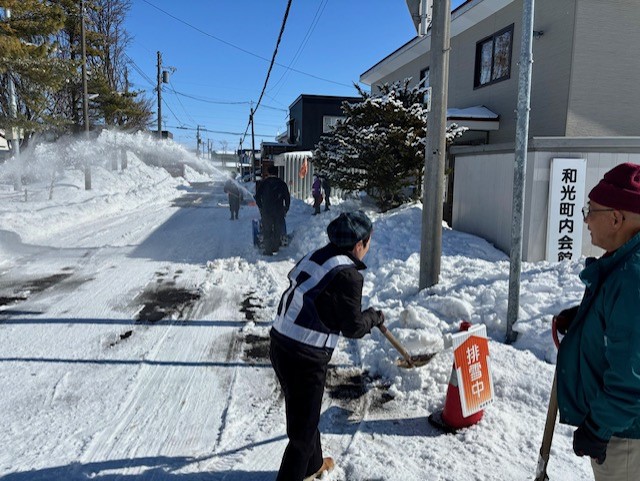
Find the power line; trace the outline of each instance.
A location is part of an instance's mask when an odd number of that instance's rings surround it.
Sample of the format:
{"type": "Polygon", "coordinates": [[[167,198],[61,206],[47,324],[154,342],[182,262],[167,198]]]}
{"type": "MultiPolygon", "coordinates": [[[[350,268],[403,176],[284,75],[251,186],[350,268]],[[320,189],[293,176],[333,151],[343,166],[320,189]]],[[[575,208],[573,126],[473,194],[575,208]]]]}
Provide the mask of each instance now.
{"type": "Polygon", "coordinates": [[[281,27],[279,34],[269,67],[267,73],[263,87],[255,108],[253,111],[255,115],[255,113],[258,109],[265,92],[275,60],[277,54],[278,48],[282,38],[286,24],[292,1],[293,0],[288,0],[287,6],[284,15],[281,27]]]}
{"type": "MultiPolygon", "coordinates": [[[[235,135],[239,136],[243,134],[240,132],[223,131],[207,129],[202,127],[198,129],[202,132],[202,131],[212,133],[230,135],[235,135]]],[[[168,126],[168,128],[178,129],[183,130],[189,130],[194,131],[198,130],[197,128],[182,126],[168,126]]],[[[273,134],[254,134],[260,137],[271,137],[273,134]]]]}
{"type": "Polygon", "coordinates": [[[275,89],[280,83],[281,85],[275,95],[279,92],[284,82],[285,77],[289,74],[289,68],[295,64],[304,49],[317,25],[328,2],[328,0],[322,0],[317,9],[304,37],[287,68],[283,73],[279,80],[274,84],[271,90],[275,89]]]}
{"type": "MultiPolygon", "coordinates": [[[[147,0],[141,0],[145,3],[177,21],[197,31],[202,34],[243,52],[247,54],[268,62],[269,60],[261,56],[211,34],[160,8],[147,0]]],[[[351,88],[354,86],[325,78],[305,72],[277,63],[274,64],[278,66],[299,74],[311,77],[323,81],[351,88]]]]}
{"type": "Polygon", "coordinates": [[[169,80],[169,84],[172,91],[176,94],[176,98],[187,116],[193,123],[197,123],[191,116],[188,112],[184,106],[173,85],[171,80],[169,80]]]}
{"type": "Polygon", "coordinates": [[[178,123],[183,124],[184,126],[184,122],[183,122],[179,119],[175,113],[171,108],[164,98],[162,98],[162,100],[163,104],[167,107],[174,117],[178,123]]]}
{"type": "MultiPolygon", "coordinates": [[[[178,95],[206,103],[226,105],[249,105],[253,103],[250,101],[221,101],[209,99],[202,97],[198,97],[193,95],[180,92],[174,89],[173,92],[178,95]]],[[[275,107],[262,104],[264,108],[270,109],[287,112],[287,110],[285,109],[275,107]]]]}
{"type": "Polygon", "coordinates": [[[262,90],[255,108],[256,109],[252,108],[250,118],[244,133],[239,143],[242,144],[250,126],[253,121],[255,113],[259,107],[262,99],[264,95],[275,60],[277,54],[278,48],[282,38],[286,24],[292,1],[293,0],[288,0],[287,6],[284,14],[282,23],[281,27],[276,44],[268,70],[262,90]]]}
{"type": "Polygon", "coordinates": [[[133,59],[123,52],[123,54],[128,60],[139,75],[148,82],[151,86],[156,87],[156,85],[148,76],[133,60],[133,59]]]}

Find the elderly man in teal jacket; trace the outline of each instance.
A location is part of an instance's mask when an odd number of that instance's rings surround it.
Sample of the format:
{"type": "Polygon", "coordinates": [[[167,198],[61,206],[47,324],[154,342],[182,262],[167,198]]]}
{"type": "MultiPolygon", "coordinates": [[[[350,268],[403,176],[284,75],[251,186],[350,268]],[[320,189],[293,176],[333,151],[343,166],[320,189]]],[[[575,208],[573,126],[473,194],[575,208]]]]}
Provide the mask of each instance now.
{"type": "Polygon", "coordinates": [[[589,194],[589,205],[582,211],[590,233],[592,244],[605,250],[604,255],[598,259],[590,258],[580,276],[585,285],[585,292],[581,304],[576,308],[563,311],[557,318],[558,331],[565,334],[560,346],[557,359],[558,397],[560,421],[577,427],[573,439],[573,449],[578,456],[589,456],[596,481],[640,480],[640,165],[628,163],[619,165],[608,172],[589,194]]]}

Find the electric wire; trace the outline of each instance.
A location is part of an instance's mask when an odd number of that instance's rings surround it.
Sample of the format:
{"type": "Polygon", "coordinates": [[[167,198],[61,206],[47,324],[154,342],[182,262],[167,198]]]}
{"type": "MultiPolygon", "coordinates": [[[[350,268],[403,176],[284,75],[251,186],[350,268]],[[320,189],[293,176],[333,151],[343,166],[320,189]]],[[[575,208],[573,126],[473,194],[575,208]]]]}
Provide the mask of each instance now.
{"type": "Polygon", "coordinates": [[[281,27],[276,44],[272,57],[270,65],[268,69],[264,84],[260,95],[255,108],[256,109],[252,108],[251,111],[250,118],[242,138],[241,137],[240,144],[242,145],[245,137],[246,137],[249,127],[253,121],[256,112],[260,105],[262,99],[264,95],[277,54],[279,45],[281,41],[283,35],[291,5],[293,0],[288,0],[281,27]]]}
{"type": "Polygon", "coordinates": [[[277,54],[278,50],[284,31],[292,2],[292,0],[288,0],[287,6],[284,15],[281,27],[276,44],[272,57],[270,65],[268,69],[264,84],[260,95],[255,108],[253,110],[254,115],[259,108],[266,89],[277,54]]]}
{"type": "MultiPolygon", "coordinates": [[[[188,94],[178,91],[174,89],[174,94],[178,95],[199,101],[207,103],[215,104],[228,105],[249,105],[253,103],[250,101],[221,101],[209,99],[188,94]]],[[[262,104],[263,108],[271,109],[281,111],[288,111],[285,109],[262,104]]]]}
{"type": "Polygon", "coordinates": [[[180,99],[180,97],[177,93],[173,85],[171,80],[169,80],[169,85],[171,90],[176,96],[176,98],[186,115],[188,119],[189,119],[194,123],[198,124],[197,123],[190,115],[180,99]]]}
{"type": "MultiPolygon", "coordinates": [[[[201,127],[199,129],[201,132],[205,132],[221,134],[238,136],[241,135],[241,132],[224,131],[208,129],[201,127]]],[[[169,128],[184,130],[188,130],[197,131],[197,128],[192,127],[180,126],[166,126],[169,128]]],[[[262,137],[267,137],[272,134],[255,134],[262,137]]]]}
{"type": "Polygon", "coordinates": [[[280,86],[273,95],[276,96],[284,84],[284,81],[290,72],[289,68],[295,64],[302,53],[307,44],[321,17],[328,2],[328,0],[321,0],[308,29],[286,70],[282,74],[278,81],[274,83],[269,91],[272,91],[280,85],[280,86]]]}
{"type": "MultiPolygon", "coordinates": [[[[270,60],[250,51],[229,42],[207,32],[172,14],[155,5],[147,0],[141,0],[145,3],[177,21],[197,31],[202,34],[243,52],[247,54],[268,62],[270,60]]],[[[314,78],[323,81],[351,88],[353,86],[347,84],[325,78],[296,69],[287,67],[278,63],[274,64],[278,66],[292,71],[296,73],[314,78]]]]}

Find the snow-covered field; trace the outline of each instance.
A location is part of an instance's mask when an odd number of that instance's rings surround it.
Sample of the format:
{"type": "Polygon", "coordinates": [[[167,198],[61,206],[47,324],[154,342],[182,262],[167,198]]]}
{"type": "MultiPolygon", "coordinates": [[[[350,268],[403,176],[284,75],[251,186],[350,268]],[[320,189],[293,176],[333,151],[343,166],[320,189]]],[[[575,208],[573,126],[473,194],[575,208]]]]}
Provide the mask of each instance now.
{"type": "MultiPolygon", "coordinates": [[[[12,192],[13,163],[0,168],[0,283],[0,479],[10,481],[37,480],[274,480],[286,442],[283,401],[268,358],[268,331],[289,270],[300,256],[326,243],[325,226],[340,212],[364,207],[375,223],[371,249],[365,260],[365,304],[384,310],[390,331],[413,353],[439,352],[428,365],[410,371],[396,367],[397,352],[378,330],[358,341],[341,340],[332,362],[321,421],[325,453],[334,456],[339,467],[324,479],[347,481],[372,480],[525,480],[534,478],[555,361],[555,350],[550,333],[550,315],[579,300],[583,289],[577,277],[581,262],[523,264],[518,341],[505,345],[509,258],[482,239],[444,228],[441,283],[421,292],[418,287],[421,206],[412,204],[380,215],[358,201],[333,199],[332,211],[312,217],[310,204],[294,199],[286,222],[294,240],[276,256],[265,258],[252,246],[251,219],[259,217],[256,207],[242,206],[239,221],[230,221],[222,186],[226,174],[170,143],[158,144],[148,138],[105,133],[96,141],[49,145],[31,154],[27,192],[12,192]],[[426,421],[429,414],[442,409],[453,360],[452,350],[443,348],[442,336],[456,332],[462,319],[488,326],[496,398],[479,424],[454,434],[441,434],[426,421]],[[109,170],[119,146],[127,149],[127,170],[109,170]],[[83,161],[92,162],[92,190],[84,191],[83,161]],[[160,165],[186,164],[184,177],[172,177],[160,165]]],[[[570,426],[557,426],[549,466],[550,478],[566,481],[592,479],[588,460],[572,455],[570,426]]]]}

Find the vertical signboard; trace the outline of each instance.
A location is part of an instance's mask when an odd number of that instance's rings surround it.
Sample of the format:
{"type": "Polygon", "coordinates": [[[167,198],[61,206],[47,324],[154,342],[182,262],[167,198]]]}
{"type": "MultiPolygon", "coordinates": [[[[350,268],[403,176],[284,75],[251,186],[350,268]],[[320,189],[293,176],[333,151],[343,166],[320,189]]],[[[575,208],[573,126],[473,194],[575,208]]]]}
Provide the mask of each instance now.
{"type": "Polygon", "coordinates": [[[583,221],[581,210],[584,205],[586,173],[586,159],[572,159],[554,158],[551,163],[551,172],[549,186],[549,202],[547,226],[546,260],[553,262],[580,258],[582,252],[582,243],[583,221]]]}
{"type": "Polygon", "coordinates": [[[458,383],[463,417],[467,417],[481,410],[494,400],[494,392],[492,380],[488,342],[486,335],[486,325],[477,325],[465,332],[461,332],[452,336],[452,340],[454,351],[455,367],[458,383]]]}

